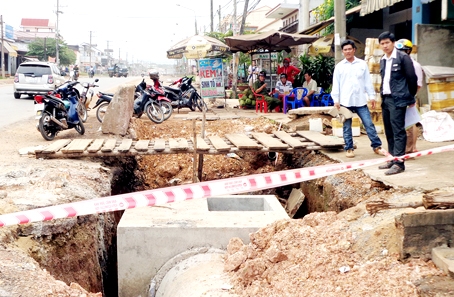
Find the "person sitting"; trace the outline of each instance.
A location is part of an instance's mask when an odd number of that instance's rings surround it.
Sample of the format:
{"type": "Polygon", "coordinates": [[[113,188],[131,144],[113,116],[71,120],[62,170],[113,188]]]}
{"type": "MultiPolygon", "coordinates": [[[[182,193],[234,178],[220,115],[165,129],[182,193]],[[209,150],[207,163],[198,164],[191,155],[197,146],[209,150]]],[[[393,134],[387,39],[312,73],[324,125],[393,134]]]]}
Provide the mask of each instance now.
{"type": "Polygon", "coordinates": [[[255,80],[253,87],[254,93],[264,95],[264,98],[267,103],[269,111],[270,111],[281,105],[281,101],[280,100],[270,96],[271,94],[267,87],[267,83],[265,81],[266,76],[266,72],[262,70],[259,74],[259,78],[256,82],[255,80]]]}
{"type": "Polygon", "coordinates": [[[313,94],[314,94],[317,92],[318,86],[317,88],[317,83],[316,81],[312,79],[312,74],[308,72],[305,72],[304,75],[305,80],[302,87],[307,89],[308,90],[307,94],[303,99],[306,106],[310,106],[310,102],[312,98],[313,94]]]}
{"type": "Polygon", "coordinates": [[[280,76],[280,80],[276,83],[274,95],[278,98],[282,98],[286,95],[289,94],[293,87],[291,82],[287,80],[287,75],[284,73],[283,72],[280,76]]]}
{"type": "Polygon", "coordinates": [[[290,65],[290,59],[288,58],[284,58],[283,63],[283,67],[282,67],[278,65],[277,73],[278,75],[282,74],[286,74],[287,76],[287,78],[293,85],[294,83],[295,76],[299,74],[300,72],[300,70],[296,67],[292,65],[290,65]]]}

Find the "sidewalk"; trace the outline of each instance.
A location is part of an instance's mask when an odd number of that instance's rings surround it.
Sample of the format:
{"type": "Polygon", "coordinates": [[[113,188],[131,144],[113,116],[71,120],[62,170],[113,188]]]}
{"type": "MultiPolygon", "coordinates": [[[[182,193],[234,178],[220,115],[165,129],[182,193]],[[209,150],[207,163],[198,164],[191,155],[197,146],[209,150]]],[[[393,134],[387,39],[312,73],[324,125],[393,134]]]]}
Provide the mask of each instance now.
{"type": "Polygon", "coordinates": [[[0,86],[3,85],[10,85],[8,84],[12,85],[14,81],[14,77],[8,77],[10,78],[0,79],[0,86]]]}
{"type": "MultiPolygon", "coordinates": [[[[454,175],[453,171],[454,163],[450,160],[454,160],[454,151],[450,151],[426,156],[419,157],[405,162],[406,168],[405,172],[395,175],[387,176],[383,173],[387,170],[379,170],[377,166],[365,167],[362,169],[366,175],[370,176],[374,180],[382,182],[386,185],[398,188],[405,188],[422,191],[432,191],[438,189],[449,187],[454,187],[454,175]]],[[[237,99],[227,99],[227,108],[212,108],[212,112],[207,113],[216,116],[220,119],[237,118],[241,117],[254,118],[263,116],[275,122],[285,124],[292,121],[288,116],[282,113],[256,113],[255,110],[247,110],[231,108],[239,103],[237,99]]],[[[385,157],[375,154],[370,146],[370,141],[367,135],[362,134],[358,137],[354,137],[357,147],[354,158],[346,158],[344,150],[335,150],[323,149],[319,151],[332,159],[343,163],[348,162],[381,158],[385,157]]],[[[454,141],[448,142],[432,143],[419,138],[417,142],[417,147],[419,151],[427,150],[448,145],[454,145],[454,141]]],[[[201,117],[203,113],[195,112],[185,115],[180,115],[177,117],[201,117]]],[[[387,151],[387,142],[384,134],[378,134],[383,143],[382,147],[387,151]]],[[[218,104],[221,99],[217,99],[218,104]]]]}

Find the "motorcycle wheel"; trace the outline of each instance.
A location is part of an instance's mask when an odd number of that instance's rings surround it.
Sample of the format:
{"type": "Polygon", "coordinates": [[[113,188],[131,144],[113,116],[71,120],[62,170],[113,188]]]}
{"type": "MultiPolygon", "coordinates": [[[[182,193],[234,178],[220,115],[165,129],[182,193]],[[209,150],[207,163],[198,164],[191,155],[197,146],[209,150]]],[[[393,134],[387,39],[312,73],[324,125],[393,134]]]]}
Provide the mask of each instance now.
{"type": "Polygon", "coordinates": [[[79,118],[82,122],[86,122],[88,115],[85,105],[85,104],[79,101],[78,105],[77,106],[77,110],[79,118]]]}
{"type": "Polygon", "coordinates": [[[75,125],[74,129],[81,135],[83,135],[85,132],[85,128],[82,121],[78,121],[80,122],[76,125],[75,125]]]}
{"type": "Polygon", "coordinates": [[[109,102],[102,102],[98,107],[96,112],[96,116],[98,120],[98,121],[102,123],[103,121],[104,116],[107,108],[109,104],[109,102]]]}
{"type": "Polygon", "coordinates": [[[164,115],[160,105],[159,104],[155,102],[150,102],[152,103],[148,103],[145,107],[145,110],[149,119],[155,123],[159,124],[163,122],[164,120],[164,115]]]}
{"type": "Polygon", "coordinates": [[[161,101],[160,103],[162,111],[163,111],[164,116],[164,120],[166,120],[171,116],[173,112],[173,108],[170,102],[165,101],[161,101]]]}
{"type": "Polygon", "coordinates": [[[39,120],[39,123],[38,128],[40,132],[44,139],[48,141],[52,141],[55,137],[56,135],[56,131],[52,131],[48,130],[48,128],[49,120],[44,119],[49,116],[47,114],[43,114],[39,120]]]}
{"type": "Polygon", "coordinates": [[[201,112],[209,110],[206,104],[203,99],[198,93],[195,93],[194,98],[195,103],[197,107],[201,112]]]}

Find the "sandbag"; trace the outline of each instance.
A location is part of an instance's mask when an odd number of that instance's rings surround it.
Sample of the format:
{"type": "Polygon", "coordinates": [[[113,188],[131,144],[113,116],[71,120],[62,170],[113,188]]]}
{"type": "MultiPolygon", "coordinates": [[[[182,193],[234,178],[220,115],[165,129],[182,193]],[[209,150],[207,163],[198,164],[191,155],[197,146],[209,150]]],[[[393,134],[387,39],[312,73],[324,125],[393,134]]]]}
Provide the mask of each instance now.
{"type": "Polygon", "coordinates": [[[439,112],[432,110],[421,115],[422,119],[420,122],[423,126],[423,136],[425,140],[432,142],[437,142],[450,141],[454,140],[454,121],[448,113],[444,112],[439,112]]]}

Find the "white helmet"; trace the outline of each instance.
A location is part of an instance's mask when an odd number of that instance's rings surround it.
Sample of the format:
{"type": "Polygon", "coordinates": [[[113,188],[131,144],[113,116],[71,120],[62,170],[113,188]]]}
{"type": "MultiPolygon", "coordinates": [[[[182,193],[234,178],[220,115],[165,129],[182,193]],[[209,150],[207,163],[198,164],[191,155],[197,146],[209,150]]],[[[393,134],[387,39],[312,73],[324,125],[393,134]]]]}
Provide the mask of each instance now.
{"type": "Polygon", "coordinates": [[[156,70],[153,69],[149,71],[149,75],[150,79],[155,80],[159,80],[159,72],[156,70]]]}

